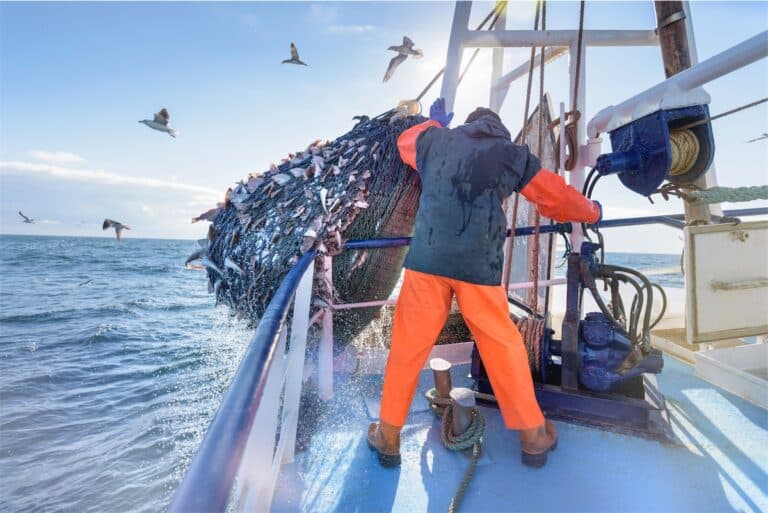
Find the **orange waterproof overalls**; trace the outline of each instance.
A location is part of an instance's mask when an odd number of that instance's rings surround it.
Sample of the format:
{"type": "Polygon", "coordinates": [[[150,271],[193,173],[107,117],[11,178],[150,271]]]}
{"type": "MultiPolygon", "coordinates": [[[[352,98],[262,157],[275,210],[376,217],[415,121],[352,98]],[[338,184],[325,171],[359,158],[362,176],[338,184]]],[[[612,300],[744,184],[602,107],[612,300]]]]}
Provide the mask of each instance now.
{"type": "MultiPolygon", "coordinates": [[[[381,421],[397,427],[403,427],[415,392],[420,371],[424,366],[432,348],[449,315],[452,297],[455,293],[461,313],[474,338],[498,401],[506,428],[518,430],[534,428],[544,423],[544,418],[536,400],[525,348],[520,334],[509,314],[507,295],[500,284],[496,286],[480,285],[449,278],[406,269],[403,283],[395,310],[390,352],[385,371],[380,414],[381,421]]],[[[544,216],[559,221],[597,222],[600,214],[598,207],[552,172],[539,172],[520,192],[544,216]]],[[[432,126],[441,126],[434,121],[428,121],[404,131],[397,141],[402,160],[416,170],[416,141],[421,132],[432,126]]]]}

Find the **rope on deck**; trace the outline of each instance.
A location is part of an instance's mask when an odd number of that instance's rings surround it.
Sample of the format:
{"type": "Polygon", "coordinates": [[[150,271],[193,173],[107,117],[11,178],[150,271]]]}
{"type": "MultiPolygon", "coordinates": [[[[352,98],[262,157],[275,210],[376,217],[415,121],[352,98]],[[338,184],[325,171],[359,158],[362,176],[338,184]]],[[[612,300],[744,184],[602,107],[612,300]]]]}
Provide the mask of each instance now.
{"type": "Polygon", "coordinates": [[[471,480],[476,465],[481,453],[482,445],[482,438],[485,428],[485,420],[477,407],[471,409],[472,420],[466,431],[458,435],[453,435],[453,420],[451,400],[438,397],[436,389],[433,388],[427,391],[425,395],[433,412],[441,419],[441,440],[447,449],[457,451],[472,448],[472,454],[470,462],[454,495],[448,507],[448,513],[456,513],[471,480]]]}

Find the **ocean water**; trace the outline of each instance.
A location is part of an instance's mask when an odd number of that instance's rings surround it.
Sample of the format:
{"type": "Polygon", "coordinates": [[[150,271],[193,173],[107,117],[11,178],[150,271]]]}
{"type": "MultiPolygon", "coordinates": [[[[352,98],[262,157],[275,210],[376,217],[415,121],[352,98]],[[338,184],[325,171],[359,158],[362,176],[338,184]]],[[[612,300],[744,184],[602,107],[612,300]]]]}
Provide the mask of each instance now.
{"type": "Polygon", "coordinates": [[[188,241],[80,238],[0,236],[0,512],[163,512],[237,367],[250,336],[240,323],[230,320],[224,307],[215,309],[202,272],[183,269],[183,262],[198,244],[188,241]]]}
{"type": "MultiPolygon", "coordinates": [[[[250,332],[238,321],[230,319],[225,308],[215,308],[202,273],[183,269],[183,261],[197,247],[194,241],[152,240],[48,237],[0,236],[0,512],[156,512],[165,510],[210,421],[247,345],[250,332]]],[[[679,255],[633,255],[609,252],[606,261],[643,270],[679,267],[679,255]]],[[[682,275],[671,273],[651,277],[666,286],[682,286],[682,275]]]]}

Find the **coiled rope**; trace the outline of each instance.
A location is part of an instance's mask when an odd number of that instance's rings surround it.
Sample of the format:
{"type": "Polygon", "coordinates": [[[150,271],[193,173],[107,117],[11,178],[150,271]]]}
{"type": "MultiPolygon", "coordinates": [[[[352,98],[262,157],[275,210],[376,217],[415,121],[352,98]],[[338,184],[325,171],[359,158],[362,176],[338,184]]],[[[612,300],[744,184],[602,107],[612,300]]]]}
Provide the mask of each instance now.
{"type": "Polygon", "coordinates": [[[543,318],[530,316],[521,318],[516,324],[522,336],[528,358],[529,366],[533,374],[538,374],[541,368],[541,343],[545,328],[545,322],[543,318]]]}
{"type": "Polygon", "coordinates": [[[454,495],[448,507],[448,513],[456,513],[471,480],[478,460],[481,454],[482,444],[482,438],[485,428],[485,420],[477,407],[472,408],[470,414],[472,419],[470,424],[464,432],[458,435],[453,434],[452,400],[438,397],[436,388],[432,388],[426,392],[425,396],[429,403],[432,410],[441,420],[440,434],[442,443],[450,450],[457,451],[472,448],[472,454],[470,462],[454,495]]]}

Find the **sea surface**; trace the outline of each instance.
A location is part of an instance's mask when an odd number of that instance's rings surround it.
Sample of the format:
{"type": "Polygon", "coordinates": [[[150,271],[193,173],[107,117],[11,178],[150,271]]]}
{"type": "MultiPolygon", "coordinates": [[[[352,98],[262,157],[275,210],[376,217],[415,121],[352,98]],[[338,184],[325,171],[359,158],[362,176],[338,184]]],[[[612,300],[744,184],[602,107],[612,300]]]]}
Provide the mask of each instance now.
{"type": "MultiPolygon", "coordinates": [[[[250,333],[240,321],[231,319],[224,307],[215,308],[202,273],[184,269],[183,261],[196,247],[195,241],[91,238],[0,236],[0,512],[108,512],[135,513],[164,511],[220,402],[249,340],[250,333]]],[[[633,255],[609,252],[606,261],[639,269],[679,268],[679,255],[633,255]]],[[[653,280],[666,286],[683,287],[681,274],[654,275],[653,280]]]]}

